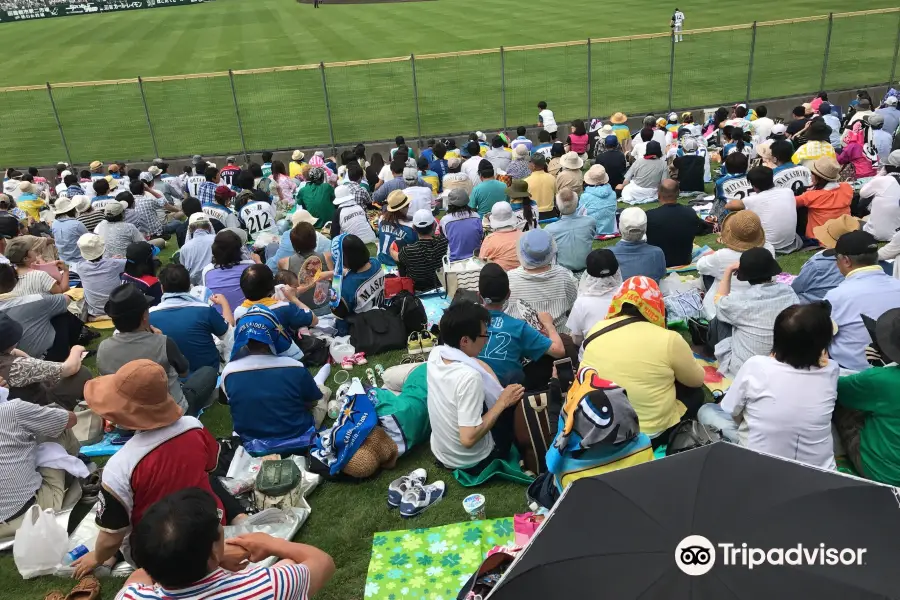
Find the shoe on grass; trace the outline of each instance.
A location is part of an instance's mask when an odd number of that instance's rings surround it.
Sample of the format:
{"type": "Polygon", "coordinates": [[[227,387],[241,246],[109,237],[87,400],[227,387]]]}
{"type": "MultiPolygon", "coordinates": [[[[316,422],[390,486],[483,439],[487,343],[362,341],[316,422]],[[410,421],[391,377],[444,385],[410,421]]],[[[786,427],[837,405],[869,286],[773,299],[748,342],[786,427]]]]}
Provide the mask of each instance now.
{"type": "Polygon", "coordinates": [[[424,485],[415,485],[403,495],[400,506],[400,513],[402,517],[407,518],[414,517],[420,514],[441,500],[446,492],[444,481],[437,481],[432,484],[424,485]]]}
{"type": "Polygon", "coordinates": [[[420,331],[419,334],[419,342],[423,353],[428,353],[432,350],[436,343],[434,336],[428,331],[420,331]]]}
{"type": "Polygon", "coordinates": [[[408,491],[415,485],[420,485],[424,483],[427,477],[425,469],[419,468],[395,480],[389,484],[388,495],[388,505],[392,508],[396,508],[400,506],[403,494],[408,491]]]}

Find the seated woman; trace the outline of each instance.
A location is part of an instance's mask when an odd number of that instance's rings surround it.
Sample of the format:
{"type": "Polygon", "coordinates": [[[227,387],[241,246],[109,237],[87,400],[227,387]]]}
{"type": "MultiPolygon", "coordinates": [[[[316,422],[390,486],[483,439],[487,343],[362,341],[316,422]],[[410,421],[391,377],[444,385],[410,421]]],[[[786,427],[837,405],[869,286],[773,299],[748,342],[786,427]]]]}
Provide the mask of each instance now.
{"type": "Polygon", "coordinates": [[[383,265],[396,266],[396,262],[391,253],[391,248],[395,246],[398,252],[403,246],[415,242],[417,238],[411,223],[406,217],[407,209],[410,204],[410,200],[402,190],[394,190],[388,195],[386,203],[378,222],[378,251],[377,258],[383,265]]]}
{"type": "Polygon", "coordinates": [[[844,145],[842,150],[836,157],[837,162],[841,165],[852,165],[853,173],[847,178],[851,180],[862,178],[874,177],[877,173],[873,165],[873,161],[866,154],[863,147],[865,140],[861,122],[858,121],[845,131],[843,138],[844,145]]]}
{"type": "Polygon", "coordinates": [[[294,254],[278,261],[278,268],[296,274],[297,278],[297,285],[295,289],[298,300],[311,309],[315,316],[331,315],[330,302],[330,293],[334,270],[331,253],[318,251],[317,246],[317,234],[310,222],[300,222],[289,232],[294,254]]]}
{"type": "Polygon", "coordinates": [[[182,410],[168,392],[167,375],[162,366],[146,359],[138,359],[125,364],[114,374],[97,378],[85,385],[85,398],[92,411],[119,426],[136,432],[108,462],[103,470],[101,490],[103,510],[97,512],[96,523],[100,531],[93,550],[73,563],[76,578],[82,578],[101,565],[112,566],[117,562],[116,555],[121,550],[126,561],[134,565],[127,539],[130,531],[139,524],[146,511],[155,503],[170,494],[186,488],[201,488],[216,498],[222,525],[239,522],[246,517],[240,504],[224,488],[217,477],[209,475],[217,468],[219,448],[214,438],[197,418],[182,415],[182,410]]]}
{"type": "MultiPolygon", "coordinates": [[[[302,222],[315,226],[316,218],[312,216],[309,212],[301,208],[297,208],[290,216],[290,227],[282,233],[279,241],[271,243],[265,247],[266,264],[269,268],[274,270],[278,268],[278,261],[286,257],[293,255],[294,251],[290,237],[292,229],[302,222]]],[[[315,251],[322,253],[329,251],[331,246],[331,242],[327,237],[316,231],[316,242],[315,251]]]]}
{"type": "MultiPolygon", "coordinates": [[[[245,298],[240,286],[241,273],[247,268],[257,262],[253,260],[245,260],[242,253],[243,245],[239,236],[232,231],[224,230],[216,234],[212,247],[212,263],[205,266],[201,272],[201,283],[214,294],[220,294],[224,296],[230,306],[236,307],[241,305],[245,298]]],[[[217,304],[216,308],[221,312],[221,308],[217,304]]]]}
{"type": "Polygon", "coordinates": [[[666,330],[664,300],[658,286],[651,278],[637,276],[626,280],[613,298],[607,318],[593,327],[584,342],[584,356],[580,366],[594,369],[599,378],[615,382],[628,391],[628,399],[638,415],[641,431],[650,437],[654,448],[667,442],[670,430],[684,418],[692,418],[703,402],[704,370],[696,361],[689,345],[678,332],[666,330]]]}
{"type": "Polygon", "coordinates": [[[609,184],[609,177],[604,166],[595,164],[584,175],[584,190],[579,199],[578,214],[585,214],[595,219],[597,235],[609,235],[617,233],[616,215],[617,201],[615,193],[609,184]]]}
{"type": "Polygon", "coordinates": [[[339,305],[332,310],[337,318],[342,320],[352,315],[380,308],[384,297],[384,273],[380,261],[372,258],[366,245],[355,235],[346,235],[340,240],[341,248],[340,262],[334,267],[342,272],[339,305]]]}
{"type": "Polygon", "coordinates": [[[643,155],[632,164],[625,176],[625,181],[616,188],[622,190],[622,201],[631,204],[638,204],[652,202],[657,199],[658,189],[663,180],[668,176],[668,169],[666,161],[662,159],[662,148],[658,141],[648,141],[643,155]]]}
{"type": "Polygon", "coordinates": [[[439,222],[439,234],[444,236],[448,240],[449,248],[449,260],[454,261],[472,257],[481,245],[484,232],[482,222],[477,212],[468,206],[469,197],[464,189],[457,188],[450,191],[447,195],[448,208],[446,214],[439,222]]]}
{"type": "Polygon", "coordinates": [[[28,235],[13,238],[6,245],[6,259],[16,268],[17,282],[11,294],[17,296],[32,294],[60,294],[69,290],[69,269],[64,261],[56,261],[55,267],[60,274],[59,279],[54,278],[38,264],[43,264],[39,256],[39,250],[46,243],[46,239],[28,235]]]}
{"type": "Polygon", "coordinates": [[[810,166],[812,186],[802,194],[795,198],[797,206],[797,233],[810,240],[815,239],[815,229],[829,221],[851,213],[851,205],[854,193],[853,188],[846,182],[838,183],[841,176],[841,168],[837,161],[833,158],[825,156],[813,162],[810,166]]]}
{"type": "Polygon", "coordinates": [[[154,257],[153,248],[148,242],[134,242],[128,246],[126,253],[126,262],[121,277],[121,283],[130,283],[136,286],[145,294],[155,299],[151,306],[158,305],[163,293],[159,280],[156,276],[157,262],[154,257]]]}
{"type": "Polygon", "coordinates": [[[569,315],[566,325],[575,344],[579,346],[579,357],[584,355],[580,347],[590,330],[598,323],[606,318],[612,298],[618,291],[623,281],[616,255],[610,250],[605,248],[591,251],[586,259],[587,267],[579,282],[577,297],[569,315]]]}
{"type": "Polygon", "coordinates": [[[435,236],[436,222],[432,213],[429,209],[422,208],[416,211],[412,220],[417,239],[412,243],[406,245],[398,251],[391,249],[390,253],[397,263],[400,275],[410,277],[413,281],[415,292],[422,292],[438,288],[440,284],[436,274],[441,267],[448,250],[448,240],[440,236],[435,236]]]}
{"type": "Polygon", "coordinates": [[[827,350],[833,336],[830,304],[823,301],[805,305],[795,305],[781,311],[775,320],[772,354],[752,357],[744,363],[720,404],[707,403],[698,411],[698,420],[706,426],[721,431],[726,439],[752,449],[797,461],[824,469],[835,469],[831,421],[836,402],[839,370],[837,363],[828,359],[827,350]]]}

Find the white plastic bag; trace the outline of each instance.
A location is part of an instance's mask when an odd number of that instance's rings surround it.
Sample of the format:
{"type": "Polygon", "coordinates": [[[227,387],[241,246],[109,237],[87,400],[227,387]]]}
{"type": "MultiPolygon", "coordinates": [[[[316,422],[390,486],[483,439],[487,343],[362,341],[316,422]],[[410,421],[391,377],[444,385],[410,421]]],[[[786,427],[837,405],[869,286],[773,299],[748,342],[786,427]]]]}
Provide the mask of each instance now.
{"type": "Polygon", "coordinates": [[[66,554],[68,545],[68,537],[65,529],[56,522],[55,513],[50,509],[43,511],[36,505],[32,505],[25,514],[20,528],[16,531],[13,549],[14,560],[18,570],[24,579],[28,579],[54,573],[66,554]]]}

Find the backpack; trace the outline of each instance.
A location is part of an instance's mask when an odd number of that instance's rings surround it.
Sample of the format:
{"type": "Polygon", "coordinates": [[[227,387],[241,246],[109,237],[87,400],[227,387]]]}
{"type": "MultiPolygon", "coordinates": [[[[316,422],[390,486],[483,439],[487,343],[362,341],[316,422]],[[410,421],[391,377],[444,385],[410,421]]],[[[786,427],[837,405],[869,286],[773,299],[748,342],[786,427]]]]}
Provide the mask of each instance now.
{"type": "Polygon", "coordinates": [[[403,323],[407,337],[412,333],[426,329],[428,321],[426,310],[421,300],[405,289],[398,292],[390,301],[386,303],[386,308],[388,312],[398,317],[403,323]]]}
{"type": "Polygon", "coordinates": [[[330,356],[328,343],[323,339],[310,335],[304,335],[299,338],[298,346],[303,354],[302,362],[308,367],[319,367],[323,366],[327,363],[330,356]]]}
{"type": "Polygon", "coordinates": [[[346,320],[349,324],[351,343],[355,348],[357,352],[364,352],[367,356],[376,355],[392,350],[406,349],[408,336],[402,319],[393,313],[383,309],[374,309],[365,312],[349,315],[346,320]]]}

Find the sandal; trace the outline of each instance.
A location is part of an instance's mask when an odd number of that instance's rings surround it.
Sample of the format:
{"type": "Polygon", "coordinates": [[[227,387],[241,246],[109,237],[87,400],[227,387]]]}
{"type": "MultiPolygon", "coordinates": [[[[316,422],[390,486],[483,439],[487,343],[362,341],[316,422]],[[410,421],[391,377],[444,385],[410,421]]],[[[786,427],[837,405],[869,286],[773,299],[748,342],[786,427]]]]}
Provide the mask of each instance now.
{"type": "Polygon", "coordinates": [[[100,596],[100,582],[95,576],[87,576],[79,581],[70,593],[66,596],[64,600],[98,600],[100,596]]]}

